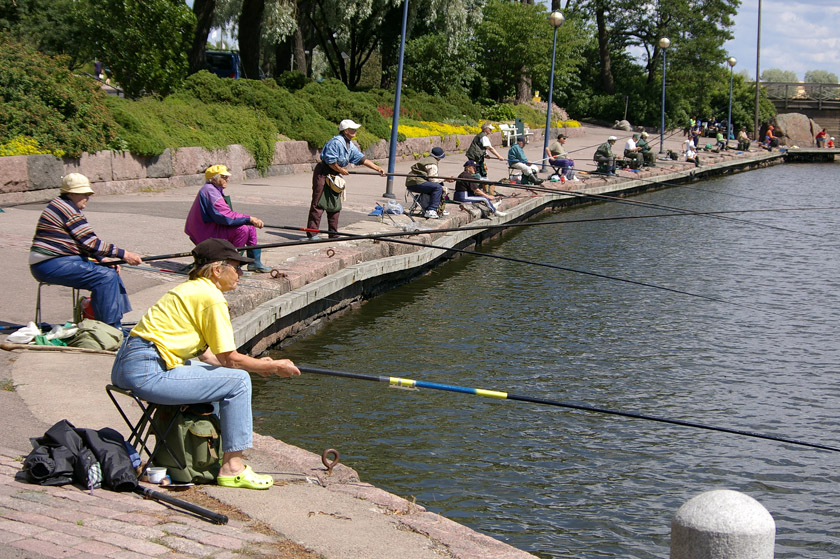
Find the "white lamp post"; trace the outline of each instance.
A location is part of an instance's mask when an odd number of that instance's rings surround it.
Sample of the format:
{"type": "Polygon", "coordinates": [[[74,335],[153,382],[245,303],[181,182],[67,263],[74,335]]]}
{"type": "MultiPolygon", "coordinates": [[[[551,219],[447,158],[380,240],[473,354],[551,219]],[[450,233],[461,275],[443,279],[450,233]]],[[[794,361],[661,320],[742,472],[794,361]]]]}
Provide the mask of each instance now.
{"type": "Polygon", "coordinates": [[[726,61],[730,66],[730,79],[729,102],[729,106],[727,126],[726,146],[728,150],[729,144],[729,139],[732,134],[732,124],[731,115],[732,105],[733,83],[733,79],[734,67],[737,62],[736,58],[731,57],[726,61]]]}
{"type": "Polygon", "coordinates": [[[671,43],[667,37],[662,37],[659,41],[659,45],[662,50],[663,56],[663,66],[662,89],[661,127],[660,132],[660,144],[659,153],[662,154],[664,146],[665,111],[665,100],[666,78],[666,51],[669,47],[671,43]]]}
{"type": "MultiPolygon", "coordinates": [[[[548,146],[550,131],[551,114],[553,99],[553,87],[555,67],[556,42],[557,38],[557,30],[564,22],[565,18],[561,12],[556,11],[549,14],[549,23],[553,26],[554,30],[549,89],[546,124],[544,136],[544,144],[543,157],[548,146]]],[[[542,170],[545,171],[546,167],[546,163],[544,159],[542,165],[542,170]]]]}

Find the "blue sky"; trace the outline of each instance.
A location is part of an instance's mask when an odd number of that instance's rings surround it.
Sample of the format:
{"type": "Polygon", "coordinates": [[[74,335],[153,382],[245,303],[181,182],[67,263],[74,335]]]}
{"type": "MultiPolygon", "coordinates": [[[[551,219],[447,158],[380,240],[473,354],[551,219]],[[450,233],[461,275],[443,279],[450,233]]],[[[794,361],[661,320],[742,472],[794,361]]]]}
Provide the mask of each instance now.
{"type": "MultiPolygon", "coordinates": [[[[806,2],[774,0],[761,0],[761,42],[760,65],[761,69],[775,68],[792,71],[802,80],[807,70],[826,70],[840,77],[840,0],[813,0],[806,2]]],[[[758,0],[742,0],[733,31],[735,38],[724,45],[727,51],[738,60],[735,71],[748,70],[751,77],[755,76],[756,64],[757,14],[758,0]]]]}

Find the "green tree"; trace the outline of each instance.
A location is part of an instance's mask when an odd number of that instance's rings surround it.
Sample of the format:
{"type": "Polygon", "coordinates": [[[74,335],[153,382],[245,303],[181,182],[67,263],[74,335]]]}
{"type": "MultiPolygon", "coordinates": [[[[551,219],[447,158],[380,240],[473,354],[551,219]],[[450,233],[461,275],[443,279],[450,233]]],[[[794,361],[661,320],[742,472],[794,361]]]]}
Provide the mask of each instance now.
{"type": "Polygon", "coordinates": [[[74,0],[0,0],[0,30],[21,43],[32,45],[42,53],[53,56],[64,55],[70,69],[76,68],[91,57],[85,41],[79,40],[83,33],[78,8],[74,0]]]}
{"type": "Polygon", "coordinates": [[[834,73],[823,70],[812,70],[806,72],[804,78],[804,83],[838,84],[838,76],[834,73]]]}
{"type": "Polygon", "coordinates": [[[129,97],[138,97],[144,94],[166,95],[181,83],[188,73],[188,54],[192,45],[195,16],[182,0],[82,0],[79,4],[84,18],[88,41],[92,48],[110,67],[116,80],[129,97]]]}

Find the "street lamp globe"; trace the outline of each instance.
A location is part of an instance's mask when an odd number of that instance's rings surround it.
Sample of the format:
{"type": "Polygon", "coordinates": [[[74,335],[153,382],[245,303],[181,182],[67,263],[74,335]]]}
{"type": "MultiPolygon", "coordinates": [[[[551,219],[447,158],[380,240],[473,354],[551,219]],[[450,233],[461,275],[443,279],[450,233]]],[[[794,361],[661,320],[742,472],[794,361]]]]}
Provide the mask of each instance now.
{"type": "Polygon", "coordinates": [[[549,19],[550,24],[555,28],[559,27],[563,24],[565,20],[564,16],[561,12],[555,11],[550,14],[549,19]]]}
{"type": "Polygon", "coordinates": [[[730,57],[727,61],[727,63],[731,66],[729,67],[733,67],[736,65],[737,61],[737,59],[733,57],[730,57]]]}
{"type": "Polygon", "coordinates": [[[670,39],[666,37],[663,37],[659,40],[659,44],[660,48],[665,49],[669,48],[671,43],[670,39]]]}

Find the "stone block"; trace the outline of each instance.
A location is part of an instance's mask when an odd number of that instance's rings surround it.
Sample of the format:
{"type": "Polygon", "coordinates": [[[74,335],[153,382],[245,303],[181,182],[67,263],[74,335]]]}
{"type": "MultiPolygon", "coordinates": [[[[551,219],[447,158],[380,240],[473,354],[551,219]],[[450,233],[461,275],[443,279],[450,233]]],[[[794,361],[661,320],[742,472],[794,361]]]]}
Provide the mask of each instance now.
{"type": "Polygon", "coordinates": [[[199,174],[179,175],[175,175],[169,179],[170,188],[193,187],[200,187],[205,184],[205,180],[203,172],[199,174]]]}
{"type": "Polygon", "coordinates": [[[144,162],[144,158],[128,153],[113,153],[112,166],[113,167],[111,180],[116,181],[122,181],[133,180],[142,178],[146,178],[146,168],[144,162]]]}
{"type": "Polygon", "coordinates": [[[308,143],[304,141],[290,141],[281,143],[284,144],[285,156],[286,160],[281,163],[295,164],[312,163],[320,162],[320,151],[309,147],[308,143]]]}
{"type": "Polygon", "coordinates": [[[62,178],[65,173],[63,161],[53,155],[43,154],[27,156],[27,167],[29,190],[40,190],[52,188],[59,188],[61,185],[62,178]]]}
{"type": "Polygon", "coordinates": [[[69,159],[67,158],[63,159],[65,174],[74,173],[80,173],[84,175],[93,183],[113,180],[113,153],[109,150],[103,150],[93,154],[83,153],[79,159],[69,159]]]}
{"type": "Polygon", "coordinates": [[[146,176],[150,178],[160,178],[171,177],[173,174],[173,164],[171,152],[167,147],[161,155],[146,158],[146,176]]]}
{"type": "Polygon", "coordinates": [[[218,163],[215,159],[214,153],[200,147],[185,147],[176,149],[173,155],[173,171],[174,175],[186,175],[203,174],[207,167],[218,163]]]}
{"type": "Polygon", "coordinates": [[[252,169],[256,169],[256,162],[252,155],[242,146],[237,144],[227,146],[227,152],[224,157],[225,163],[232,174],[232,180],[236,181],[240,181],[247,177],[246,170],[252,169]]]}
{"type": "Polygon", "coordinates": [[[27,190],[29,186],[28,169],[28,156],[9,156],[5,157],[0,157],[0,194],[4,194],[14,192],[22,192],[27,190]]]}
{"type": "Polygon", "coordinates": [[[786,113],[782,114],[777,114],[774,118],[776,130],[775,135],[780,138],[785,138],[780,142],[789,146],[794,145],[801,147],[810,147],[815,146],[814,132],[812,130],[811,120],[806,115],[798,113],[786,113]]]}
{"type": "Polygon", "coordinates": [[[373,160],[384,160],[388,158],[389,148],[390,142],[382,139],[369,146],[364,152],[366,157],[373,160]]]}
{"type": "Polygon", "coordinates": [[[143,178],[139,179],[116,181],[107,181],[94,184],[94,190],[99,194],[121,194],[139,192],[145,192],[162,191],[171,187],[169,178],[143,178]]]}

